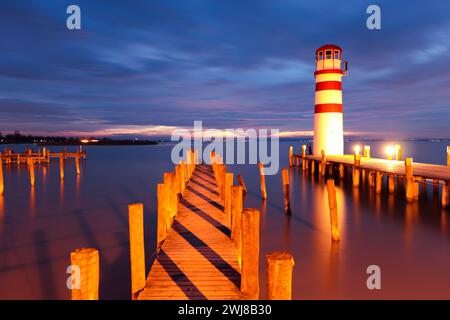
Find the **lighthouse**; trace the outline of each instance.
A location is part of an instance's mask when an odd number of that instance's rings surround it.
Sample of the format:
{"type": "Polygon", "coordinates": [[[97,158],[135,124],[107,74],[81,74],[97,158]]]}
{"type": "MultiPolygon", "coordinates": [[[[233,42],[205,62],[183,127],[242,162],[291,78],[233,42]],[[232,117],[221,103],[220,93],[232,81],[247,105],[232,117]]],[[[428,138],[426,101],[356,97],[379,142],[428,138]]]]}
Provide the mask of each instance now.
{"type": "Polygon", "coordinates": [[[343,154],[343,119],[342,96],[342,77],[347,74],[347,62],[342,60],[342,50],[339,46],[328,44],[321,47],[316,50],[316,70],[314,74],[316,83],[315,92],[314,140],[313,145],[313,154],[320,155],[323,149],[327,155],[338,155],[343,154]]]}

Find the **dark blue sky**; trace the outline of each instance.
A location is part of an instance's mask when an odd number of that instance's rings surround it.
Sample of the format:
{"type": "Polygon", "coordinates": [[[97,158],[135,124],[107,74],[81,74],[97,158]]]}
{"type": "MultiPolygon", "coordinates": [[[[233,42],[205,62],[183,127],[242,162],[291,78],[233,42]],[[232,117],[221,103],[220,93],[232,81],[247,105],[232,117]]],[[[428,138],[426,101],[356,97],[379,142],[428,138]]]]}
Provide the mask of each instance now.
{"type": "Polygon", "coordinates": [[[349,76],[344,79],[344,128],[346,132],[369,136],[390,137],[450,137],[450,1],[371,1],[357,0],[337,1],[265,0],[157,1],[2,0],[0,4],[0,129],[3,133],[15,130],[30,133],[86,135],[90,134],[166,134],[173,127],[191,127],[194,120],[203,120],[205,127],[222,128],[277,128],[289,132],[311,131],[313,127],[314,92],[314,50],[325,43],[336,43],[344,49],[344,59],[349,61],[349,76]],[[82,31],[69,31],[66,27],[66,9],[69,4],[79,4],[82,12],[82,31]],[[377,3],[382,9],[382,31],[371,31],[366,28],[366,7],[377,3]]]}

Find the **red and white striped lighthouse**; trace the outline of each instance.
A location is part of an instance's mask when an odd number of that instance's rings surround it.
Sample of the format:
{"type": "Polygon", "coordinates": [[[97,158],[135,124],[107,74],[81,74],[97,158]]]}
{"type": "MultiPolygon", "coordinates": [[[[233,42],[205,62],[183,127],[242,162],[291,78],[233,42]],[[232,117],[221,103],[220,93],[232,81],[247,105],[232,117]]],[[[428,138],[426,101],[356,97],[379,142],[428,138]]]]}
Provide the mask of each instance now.
{"type": "Polygon", "coordinates": [[[342,97],[342,76],[346,75],[347,66],[347,62],[342,60],[342,50],[339,46],[328,44],[321,47],[316,50],[316,70],[314,74],[316,82],[315,95],[314,139],[313,148],[313,154],[320,154],[323,149],[327,155],[338,154],[343,154],[343,120],[342,97]],[[343,62],[345,69],[340,69],[343,62]]]}

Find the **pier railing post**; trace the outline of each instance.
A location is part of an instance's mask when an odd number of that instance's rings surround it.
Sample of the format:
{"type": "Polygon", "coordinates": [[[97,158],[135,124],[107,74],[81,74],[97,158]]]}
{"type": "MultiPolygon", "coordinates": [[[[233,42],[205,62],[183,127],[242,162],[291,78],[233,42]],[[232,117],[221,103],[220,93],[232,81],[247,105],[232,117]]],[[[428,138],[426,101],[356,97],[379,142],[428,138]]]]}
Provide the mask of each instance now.
{"type": "Polygon", "coordinates": [[[237,186],[232,186],[232,213],[231,234],[231,238],[234,240],[237,251],[238,261],[240,267],[242,262],[241,260],[242,254],[242,226],[241,222],[244,203],[243,198],[243,189],[241,185],[237,186]]]}
{"type": "Polygon", "coordinates": [[[177,211],[178,199],[175,188],[175,176],[173,172],[169,172],[169,173],[165,172],[163,177],[164,181],[165,186],[166,185],[168,196],[168,209],[169,215],[168,220],[172,219],[176,214],[177,211]]]}
{"type": "Polygon", "coordinates": [[[234,181],[233,182],[234,178],[233,173],[226,173],[225,175],[224,190],[224,208],[225,214],[227,218],[227,222],[230,229],[231,230],[232,221],[231,212],[231,205],[232,201],[231,194],[231,189],[233,185],[234,181]]]}
{"type": "MultiPolygon", "coordinates": [[[[72,300],[99,300],[99,251],[93,248],[82,248],[73,251],[70,253],[71,265],[77,267],[79,274],[75,274],[79,279],[78,285],[72,284],[71,296],[72,300]]],[[[72,277],[70,278],[76,281],[76,277],[72,277]]]]}
{"type": "Polygon", "coordinates": [[[353,180],[353,187],[359,187],[360,181],[360,163],[361,155],[359,154],[354,154],[354,163],[352,172],[353,180]]]}
{"type": "Polygon", "coordinates": [[[244,197],[247,193],[247,189],[244,181],[242,176],[239,174],[238,173],[237,178],[238,182],[241,187],[242,185],[243,191],[243,192],[244,197]]]}
{"type": "Polygon", "coordinates": [[[364,157],[370,158],[371,157],[371,153],[370,146],[366,145],[364,147],[364,157]]]}
{"type": "Polygon", "coordinates": [[[401,161],[402,159],[402,152],[401,145],[397,144],[395,148],[395,158],[397,161],[401,161]]]}
{"type": "Polygon", "coordinates": [[[267,300],[292,300],[292,274],[294,263],[293,257],[290,253],[284,252],[273,252],[266,255],[267,269],[267,300]]]}
{"type": "Polygon", "coordinates": [[[415,201],[418,197],[418,182],[415,182],[413,175],[413,166],[412,168],[413,159],[411,158],[406,158],[405,161],[405,172],[406,194],[406,198],[408,202],[415,201]]]}
{"type": "Polygon", "coordinates": [[[450,146],[447,146],[447,166],[450,166],[450,146]]]}
{"type": "Polygon", "coordinates": [[[259,162],[258,165],[260,177],[260,183],[261,195],[263,200],[267,199],[267,195],[265,182],[264,167],[263,163],[261,162],[259,162]]]}
{"type": "Polygon", "coordinates": [[[242,257],[241,280],[241,291],[245,299],[250,300],[257,300],[259,297],[259,235],[260,213],[258,209],[250,208],[248,209],[244,209],[242,213],[242,257]]]}
{"type": "Polygon", "coordinates": [[[376,193],[379,194],[380,194],[382,190],[383,174],[382,172],[378,171],[377,170],[375,175],[376,193]]]}
{"type": "Polygon", "coordinates": [[[289,173],[287,168],[283,168],[282,171],[282,182],[284,197],[284,210],[286,214],[291,214],[290,199],[290,192],[289,177],[289,173]]]}
{"type": "Polygon", "coordinates": [[[289,166],[292,167],[293,165],[293,146],[290,146],[289,149],[289,166]]]}
{"type": "Polygon", "coordinates": [[[162,244],[166,238],[169,220],[169,216],[168,211],[170,206],[169,203],[169,197],[167,185],[163,183],[157,185],[157,252],[158,254],[162,244]]]}
{"type": "Polygon", "coordinates": [[[302,169],[303,171],[306,170],[305,160],[306,152],[306,145],[302,145],[302,169]]]}
{"type": "Polygon", "coordinates": [[[340,234],[338,220],[338,212],[336,196],[335,184],[333,179],[328,179],[326,183],[327,184],[328,200],[329,206],[330,220],[331,228],[332,240],[337,242],[340,238],[340,234]]]}
{"type": "Polygon", "coordinates": [[[131,269],[131,284],[132,298],[133,300],[137,299],[139,293],[145,286],[145,251],[144,242],[143,209],[143,203],[136,203],[128,205],[129,225],[130,255],[131,269]]]}

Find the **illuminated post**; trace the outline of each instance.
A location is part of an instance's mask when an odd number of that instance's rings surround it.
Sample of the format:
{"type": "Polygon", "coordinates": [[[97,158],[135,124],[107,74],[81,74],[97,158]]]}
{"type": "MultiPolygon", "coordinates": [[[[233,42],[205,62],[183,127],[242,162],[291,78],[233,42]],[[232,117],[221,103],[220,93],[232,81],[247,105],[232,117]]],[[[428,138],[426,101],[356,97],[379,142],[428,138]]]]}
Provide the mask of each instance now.
{"type": "Polygon", "coordinates": [[[371,146],[365,145],[363,151],[364,149],[364,157],[370,158],[371,156],[371,152],[370,147],[371,146]]]}
{"type": "Polygon", "coordinates": [[[386,152],[388,161],[389,160],[393,160],[395,155],[396,158],[397,156],[397,151],[399,151],[393,148],[395,147],[389,146],[387,147],[386,148],[386,152]]]}
{"type": "Polygon", "coordinates": [[[231,205],[232,201],[231,194],[231,189],[233,185],[234,179],[233,173],[226,173],[225,175],[224,190],[224,211],[227,218],[228,227],[231,229],[232,220],[231,213],[231,205]]]}
{"type": "Polygon", "coordinates": [[[414,185],[415,185],[413,174],[413,169],[412,165],[413,161],[412,158],[406,158],[405,161],[406,191],[406,197],[407,201],[411,202],[412,201],[416,198],[416,194],[414,185]]]}
{"type": "Polygon", "coordinates": [[[263,200],[267,199],[266,187],[265,182],[264,167],[262,162],[259,162],[258,167],[259,167],[260,179],[261,195],[263,200]]]}
{"type": "Polygon", "coordinates": [[[62,154],[60,157],[60,164],[59,162],[60,166],[59,166],[60,168],[60,179],[63,180],[64,178],[64,160],[62,154]]]}
{"type": "Polygon", "coordinates": [[[394,175],[393,174],[389,174],[388,177],[388,183],[389,193],[394,193],[395,189],[394,175]]]}
{"type": "Polygon", "coordinates": [[[244,209],[242,213],[242,257],[241,280],[241,291],[245,300],[257,300],[259,297],[259,235],[260,213],[258,209],[250,208],[252,209],[244,209]]]}
{"type": "Polygon", "coordinates": [[[380,194],[382,189],[383,175],[380,171],[377,171],[376,174],[376,179],[375,177],[376,183],[376,193],[379,194],[380,194]]]}
{"type": "Polygon", "coordinates": [[[267,269],[267,300],[292,300],[292,273],[294,264],[294,260],[292,255],[286,252],[273,252],[266,255],[267,269]]]}
{"type": "Polygon", "coordinates": [[[169,216],[168,211],[170,206],[169,201],[168,187],[165,183],[157,185],[157,251],[158,253],[163,243],[166,238],[169,220],[169,216]]]}
{"type": "Polygon", "coordinates": [[[137,299],[139,293],[145,286],[146,281],[145,276],[145,249],[144,244],[143,205],[142,203],[128,204],[129,229],[131,273],[131,284],[132,298],[133,300],[137,299]]]}
{"type": "Polygon", "coordinates": [[[306,168],[305,163],[306,165],[305,155],[306,157],[306,145],[302,145],[302,149],[301,147],[302,153],[302,170],[304,171],[306,168]]]}
{"type": "Polygon", "coordinates": [[[342,98],[342,86],[341,81],[345,71],[341,69],[342,49],[335,45],[324,45],[316,50],[316,70],[314,74],[316,82],[315,97],[314,137],[314,154],[319,155],[323,149],[327,155],[339,154],[343,154],[343,121],[342,98]]]}
{"type": "Polygon", "coordinates": [[[361,155],[359,154],[355,154],[354,157],[354,164],[352,172],[353,178],[353,187],[359,187],[360,181],[360,161],[361,155]]]}
{"type": "Polygon", "coordinates": [[[243,195],[245,196],[247,192],[247,189],[244,181],[242,176],[239,174],[237,175],[237,179],[238,181],[240,186],[242,186],[243,190],[243,195]]]}
{"type": "Polygon", "coordinates": [[[2,153],[0,153],[0,196],[3,195],[4,191],[4,183],[3,170],[3,166],[2,153]]]}
{"type": "Polygon", "coordinates": [[[99,251],[93,248],[84,248],[75,250],[70,253],[71,265],[76,268],[79,272],[77,272],[72,276],[76,283],[76,278],[79,277],[79,287],[72,284],[72,289],[71,294],[72,300],[98,300],[99,296],[98,292],[99,290],[99,251]]]}
{"type": "Polygon", "coordinates": [[[234,240],[237,251],[238,262],[241,267],[242,260],[241,262],[242,255],[242,228],[241,223],[243,207],[244,202],[243,201],[243,189],[240,185],[238,186],[232,186],[232,209],[231,207],[232,213],[231,238],[234,240]]]}
{"type": "Polygon", "coordinates": [[[340,235],[338,221],[338,210],[337,206],[336,193],[334,181],[333,179],[328,179],[326,184],[327,184],[328,199],[329,205],[330,219],[332,238],[333,241],[337,241],[340,239],[340,235]]]}
{"type": "Polygon", "coordinates": [[[401,145],[397,144],[395,147],[395,158],[397,161],[401,161],[402,159],[402,150],[401,145]]]}
{"type": "Polygon", "coordinates": [[[289,180],[289,173],[287,168],[283,168],[282,171],[282,181],[284,196],[284,210],[286,214],[290,214],[291,212],[290,203],[290,199],[289,180]]]}
{"type": "Polygon", "coordinates": [[[289,149],[289,166],[292,167],[293,165],[293,146],[290,146],[289,149]]]}

